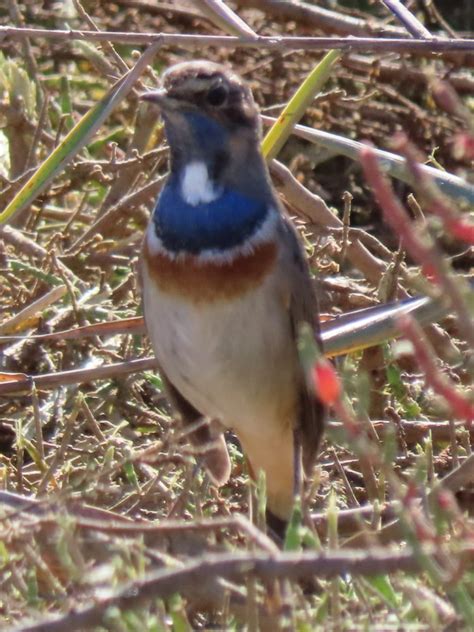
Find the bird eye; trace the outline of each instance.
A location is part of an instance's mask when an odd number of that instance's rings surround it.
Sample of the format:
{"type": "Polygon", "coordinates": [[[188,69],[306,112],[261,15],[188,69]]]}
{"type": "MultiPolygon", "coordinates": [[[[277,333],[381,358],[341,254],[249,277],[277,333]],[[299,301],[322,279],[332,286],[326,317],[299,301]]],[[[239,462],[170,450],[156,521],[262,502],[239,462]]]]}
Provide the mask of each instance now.
{"type": "Polygon", "coordinates": [[[211,87],[206,97],[209,104],[214,107],[218,107],[223,105],[227,99],[228,92],[226,87],[222,84],[218,84],[217,86],[211,87]]]}

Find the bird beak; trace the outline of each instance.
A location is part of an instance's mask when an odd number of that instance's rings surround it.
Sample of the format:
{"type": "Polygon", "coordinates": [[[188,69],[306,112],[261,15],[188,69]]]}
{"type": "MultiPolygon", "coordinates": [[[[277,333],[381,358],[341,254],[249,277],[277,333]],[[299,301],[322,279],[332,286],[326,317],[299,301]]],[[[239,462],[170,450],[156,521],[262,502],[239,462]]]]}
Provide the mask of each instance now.
{"type": "Polygon", "coordinates": [[[162,109],[165,109],[170,103],[170,98],[166,89],[162,88],[156,90],[147,92],[140,95],[140,99],[146,101],[153,103],[157,105],[162,109]]]}

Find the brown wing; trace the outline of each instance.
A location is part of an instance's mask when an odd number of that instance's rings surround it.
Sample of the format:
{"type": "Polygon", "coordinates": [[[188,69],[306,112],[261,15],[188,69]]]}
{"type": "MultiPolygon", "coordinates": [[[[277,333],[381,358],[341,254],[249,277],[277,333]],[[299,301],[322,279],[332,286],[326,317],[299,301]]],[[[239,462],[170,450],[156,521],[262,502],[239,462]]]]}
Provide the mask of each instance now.
{"type": "MultiPolygon", "coordinates": [[[[218,486],[225,484],[229,479],[231,468],[231,464],[223,434],[219,431],[215,432],[209,424],[203,424],[197,429],[189,433],[189,439],[194,446],[199,449],[199,454],[211,480],[218,486]]],[[[165,388],[168,399],[174,409],[179,415],[184,426],[189,426],[203,420],[203,415],[186,400],[183,396],[171,383],[162,370],[160,372],[165,388]]]]}
{"type": "MultiPolygon", "coordinates": [[[[281,227],[281,243],[284,243],[282,262],[283,267],[282,276],[288,280],[288,306],[295,344],[296,345],[300,325],[307,322],[313,330],[316,343],[321,347],[318,301],[312,285],[309,269],[302,246],[295,230],[288,219],[284,215],[281,227]]],[[[301,372],[301,383],[299,421],[299,425],[303,454],[303,463],[305,471],[309,474],[316,458],[325,424],[326,411],[324,406],[307,386],[307,381],[302,367],[301,372]]]]}

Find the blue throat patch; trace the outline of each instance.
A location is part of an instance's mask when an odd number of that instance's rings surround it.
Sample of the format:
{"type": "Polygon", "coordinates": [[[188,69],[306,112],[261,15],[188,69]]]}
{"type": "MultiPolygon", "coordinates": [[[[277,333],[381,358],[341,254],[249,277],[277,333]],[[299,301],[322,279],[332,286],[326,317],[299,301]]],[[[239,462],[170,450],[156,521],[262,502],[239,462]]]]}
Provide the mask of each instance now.
{"type": "Polygon", "coordinates": [[[268,205],[262,200],[250,198],[235,190],[225,189],[217,199],[209,203],[203,203],[193,206],[187,203],[181,196],[179,178],[173,173],[168,180],[158,199],[153,216],[156,231],[164,246],[169,250],[175,252],[183,251],[192,254],[198,254],[202,251],[212,249],[223,251],[243,244],[263,222],[269,211],[268,205]]]}
{"type": "Polygon", "coordinates": [[[218,122],[200,112],[192,111],[185,114],[186,119],[192,131],[195,143],[201,147],[205,147],[207,152],[211,155],[214,151],[223,146],[227,143],[229,135],[225,127],[218,122]]]}
{"type": "Polygon", "coordinates": [[[229,137],[229,133],[223,125],[202,113],[195,111],[182,112],[187,124],[184,128],[176,127],[176,123],[173,123],[165,118],[165,130],[168,141],[171,148],[178,148],[183,146],[182,137],[183,133],[190,133],[190,137],[187,141],[191,141],[193,145],[201,149],[208,157],[214,156],[227,145],[229,137]]]}

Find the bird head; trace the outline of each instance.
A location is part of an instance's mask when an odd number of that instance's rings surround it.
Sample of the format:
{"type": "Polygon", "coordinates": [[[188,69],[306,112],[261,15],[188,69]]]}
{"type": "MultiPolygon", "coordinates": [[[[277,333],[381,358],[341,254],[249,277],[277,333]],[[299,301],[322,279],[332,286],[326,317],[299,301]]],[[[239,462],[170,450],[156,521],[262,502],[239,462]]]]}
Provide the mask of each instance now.
{"type": "Polygon", "coordinates": [[[258,111],[249,88],[235,73],[221,65],[206,61],[191,61],[177,64],[168,69],[163,75],[162,88],[142,95],[142,99],[155,103],[160,107],[165,120],[177,120],[181,117],[187,118],[197,113],[208,118],[228,130],[241,126],[259,131],[259,122],[258,111]]]}
{"type": "Polygon", "coordinates": [[[163,73],[162,88],[143,94],[142,99],[155,104],[160,108],[165,124],[165,130],[171,152],[171,171],[178,171],[191,161],[202,161],[207,165],[211,177],[217,181],[226,179],[226,171],[234,177],[239,171],[239,166],[245,165],[247,169],[252,166],[252,162],[261,163],[260,150],[260,126],[259,113],[250,89],[240,77],[224,66],[206,61],[191,61],[177,64],[163,73]]]}

